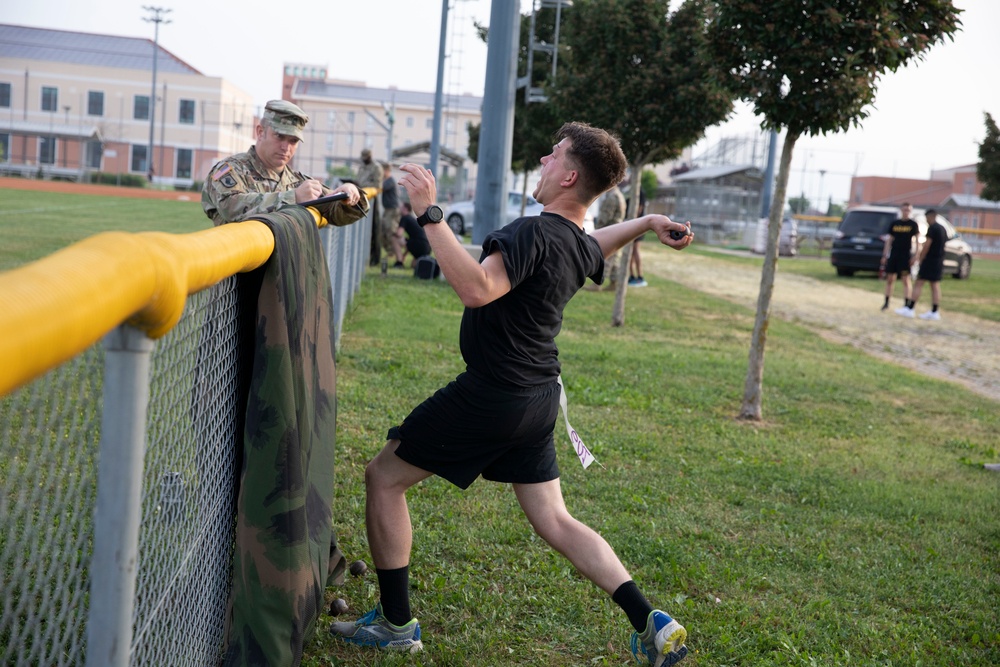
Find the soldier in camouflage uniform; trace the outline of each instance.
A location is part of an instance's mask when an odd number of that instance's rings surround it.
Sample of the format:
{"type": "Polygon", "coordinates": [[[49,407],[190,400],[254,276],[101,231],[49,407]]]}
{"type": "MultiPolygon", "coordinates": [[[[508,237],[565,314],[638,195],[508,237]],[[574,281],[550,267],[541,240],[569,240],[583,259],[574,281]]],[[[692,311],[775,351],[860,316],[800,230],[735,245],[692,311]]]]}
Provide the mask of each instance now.
{"type": "MultiPolygon", "coordinates": [[[[606,193],[601,202],[595,224],[595,229],[600,229],[621,222],[624,218],[626,207],[624,197],[617,185],[606,193]]],[[[621,252],[617,250],[605,260],[605,276],[608,280],[606,290],[614,290],[618,276],[618,266],[621,252]]]]}
{"type": "Polygon", "coordinates": [[[319,207],[321,212],[331,224],[340,226],[352,223],[364,217],[368,210],[368,200],[354,184],[344,184],[334,190],[330,190],[320,182],[288,167],[303,137],[303,129],[309,118],[298,106],[284,100],[272,100],[266,104],[264,113],[255,128],[256,144],[247,151],[222,160],[213,167],[204,183],[202,195],[203,209],[216,225],[242,220],[338,192],[347,193],[348,199],[319,207]]]}
{"type": "Polygon", "coordinates": [[[362,188],[373,188],[380,189],[383,181],[381,165],[377,161],[373,160],[371,152],[368,148],[361,151],[361,164],[359,165],[355,180],[358,186],[362,188]]]}
{"type": "MultiPolygon", "coordinates": [[[[381,189],[382,181],[382,169],[378,162],[372,159],[371,151],[366,148],[361,151],[361,163],[358,168],[355,181],[359,187],[381,189]]],[[[370,254],[369,264],[373,266],[378,264],[381,256],[380,241],[379,243],[382,214],[377,204],[379,199],[376,199],[372,219],[370,254]]]]}

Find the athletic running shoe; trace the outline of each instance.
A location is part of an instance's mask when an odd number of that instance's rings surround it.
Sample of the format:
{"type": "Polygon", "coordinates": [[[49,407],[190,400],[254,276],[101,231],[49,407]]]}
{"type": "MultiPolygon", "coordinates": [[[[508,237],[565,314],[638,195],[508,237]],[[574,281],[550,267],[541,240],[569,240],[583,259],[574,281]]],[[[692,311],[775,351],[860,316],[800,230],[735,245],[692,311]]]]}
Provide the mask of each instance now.
{"type": "Polygon", "coordinates": [[[915,314],[913,309],[905,306],[899,308],[894,311],[895,313],[904,317],[913,318],[915,314]]]}
{"type": "Polygon", "coordinates": [[[416,618],[401,627],[391,623],[384,617],[380,602],[375,608],[354,622],[334,622],[330,627],[330,632],[344,641],[356,645],[404,651],[412,653],[422,650],[420,626],[416,618]]]}
{"type": "Polygon", "coordinates": [[[677,663],[686,656],[688,651],[684,643],[686,639],[686,629],[662,611],[654,610],[649,615],[646,628],[642,633],[634,632],[631,639],[631,649],[636,662],[643,663],[647,662],[654,667],[668,667],[677,663]]]}
{"type": "Polygon", "coordinates": [[[629,286],[643,287],[648,286],[648,284],[641,275],[640,277],[630,278],[628,282],[629,286]]]}
{"type": "Polygon", "coordinates": [[[941,320],[939,312],[935,311],[929,311],[920,315],[919,318],[925,320],[930,320],[937,321],[941,320]]]}

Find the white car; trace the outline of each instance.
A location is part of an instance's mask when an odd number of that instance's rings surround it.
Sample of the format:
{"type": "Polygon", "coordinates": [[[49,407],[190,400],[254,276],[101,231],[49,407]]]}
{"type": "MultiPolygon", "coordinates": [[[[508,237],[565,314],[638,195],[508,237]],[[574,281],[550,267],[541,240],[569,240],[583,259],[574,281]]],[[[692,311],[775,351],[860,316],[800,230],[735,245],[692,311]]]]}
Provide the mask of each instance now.
{"type": "MultiPolygon", "coordinates": [[[[459,234],[470,234],[474,223],[474,201],[468,200],[453,203],[446,208],[445,219],[454,233],[459,234]]],[[[506,215],[502,225],[507,225],[522,216],[521,210],[522,196],[520,192],[512,191],[508,193],[506,215]]],[[[524,216],[531,216],[540,214],[544,206],[536,201],[531,195],[527,195],[525,205],[524,216]]]]}

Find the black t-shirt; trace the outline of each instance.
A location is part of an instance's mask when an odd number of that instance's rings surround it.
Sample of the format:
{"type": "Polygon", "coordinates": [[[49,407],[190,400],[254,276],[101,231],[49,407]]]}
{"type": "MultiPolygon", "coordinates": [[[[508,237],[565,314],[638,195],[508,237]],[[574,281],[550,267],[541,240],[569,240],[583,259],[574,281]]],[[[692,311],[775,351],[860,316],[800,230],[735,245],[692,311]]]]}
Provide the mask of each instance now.
{"type": "Polygon", "coordinates": [[[399,199],[397,189],[397,183],[391,176],[383,181],[382,188],[382,204],[385,210],[399,208],[399,199]]]}
{"type": "Polygon", "coordinates": [[[945,251],[945,244],[947,240],[947,235],[943,226],[936,222],[929,226],[926,233],[926,242],[931,244],[924,258],[924,263],[930,266],[936,263],[943,263],[945,251]]]}
{"type": "Polygon", "coordinates": [[[911,219],[906,220],[900,219],[896,219],[890,227],[889,233],[891,237],[891,245],[890,254],[895,257],[909,257],[911,252],[912,239],[918,235],[919,231],[917,223],[911,219]]]}
{"type": "Polygon", "coordinates": [[[604,259],[598,242],[572,222],[556,214],[544,213],[538,216],[524,217],[488,235],[484,241],[480,262],[493,252],[500,251],[511,285],[511,291],[485,306],[465,309],[460,330],[460,345],[468,370],[500,385],[523,387],[538,386],[554,380],[559,374],[558,350],[554,340],[561,328],[564,307],[589,277],[599,283],[604,269],[604,259]]]}
{"type": "Polygon", "coordinates": [[[424,249],[422,253],[418,253],[411,250],[412,254],[419,256],[430,254],[431,250],[430,245],[424,230],[419,224],[416,217],[412,213],[402,216],[399,224],[403,228],[408,240],[408,244],[414,249],[424,249]]]}

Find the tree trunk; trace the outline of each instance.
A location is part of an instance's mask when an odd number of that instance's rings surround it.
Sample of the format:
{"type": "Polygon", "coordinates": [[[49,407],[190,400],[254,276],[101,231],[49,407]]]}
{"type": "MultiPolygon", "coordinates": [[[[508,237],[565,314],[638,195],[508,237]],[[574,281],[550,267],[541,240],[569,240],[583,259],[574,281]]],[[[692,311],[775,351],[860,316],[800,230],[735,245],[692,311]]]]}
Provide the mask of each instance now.
{"type": "Polygon", "coordinates": [[[743,400],[739,415],[740,419],[760,421],[762,417],[762,387],[765,347],[769,322],[769,312],[778,257],[778,246],[785,203],[790,164],[794,145],[799,135],[795,133],[789,132],[783,145],[775,193],[772,203],[769,217],[766,249],[759,291],[756,316],[749,353],[748,369],[745,384],[743,400]]]}
{"type": "MultiPolygon", "coordinates": [[[[624,322],[625,297],[627,290],[627,279],[633,247],[633,243],[629,242],[622,249],[616,275],[616,289],[611,324],[615,327],[623,326],[624,322]]],[[[642,164],[631,164],[630,177],[630,191],[627,209],[625,217],[626,220],[635,218],[638,210],[640,199],[642,164]]]]}

